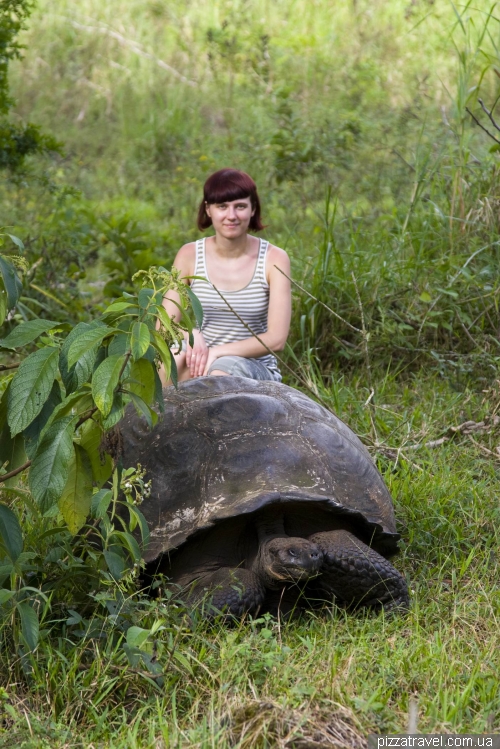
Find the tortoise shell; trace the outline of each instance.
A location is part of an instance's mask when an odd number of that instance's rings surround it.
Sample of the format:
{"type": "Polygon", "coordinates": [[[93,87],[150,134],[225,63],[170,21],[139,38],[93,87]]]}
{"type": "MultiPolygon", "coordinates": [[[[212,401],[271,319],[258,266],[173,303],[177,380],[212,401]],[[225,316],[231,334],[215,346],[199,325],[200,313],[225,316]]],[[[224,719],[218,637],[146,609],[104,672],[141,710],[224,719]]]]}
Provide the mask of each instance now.
{"type": "Polygon", "coordinates": [[[331,516],[337,525],[341,518],[375,549],[386,556],[396,553],[398,539],[391,497],[368,452],[356,435],[336,416],[295,389],[273,381],[258,382],[246,378],[213,376],[194,379],[164,390],[165,409],[154,428],[149,430],[145,421],[129,408],[122,425],[124,467],[142,464],[151,482],[151,494],[141,507],[150,528],[151,538],[144,555],[146,563],[180,547],[189,539],[227,519],[254,513],[272,504],[281,504],[291,512],[306,506],[308,518],[317,516],[320,531],[331,516]]]}

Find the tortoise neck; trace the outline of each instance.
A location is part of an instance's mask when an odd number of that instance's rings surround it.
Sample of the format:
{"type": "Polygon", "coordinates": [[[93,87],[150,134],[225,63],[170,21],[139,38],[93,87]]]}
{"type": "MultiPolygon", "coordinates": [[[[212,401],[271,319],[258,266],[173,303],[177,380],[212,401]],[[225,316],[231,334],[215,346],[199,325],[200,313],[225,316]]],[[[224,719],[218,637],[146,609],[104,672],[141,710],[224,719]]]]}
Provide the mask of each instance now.
{"type": "Polygon", "coordinates": [[[259,539],[259,543],[278,537],[283,537],[287,535],[284,528],[284,517],[282,512],[277,512],[270,514],[266,514],[256,520],[256,525],[259,539]]]}

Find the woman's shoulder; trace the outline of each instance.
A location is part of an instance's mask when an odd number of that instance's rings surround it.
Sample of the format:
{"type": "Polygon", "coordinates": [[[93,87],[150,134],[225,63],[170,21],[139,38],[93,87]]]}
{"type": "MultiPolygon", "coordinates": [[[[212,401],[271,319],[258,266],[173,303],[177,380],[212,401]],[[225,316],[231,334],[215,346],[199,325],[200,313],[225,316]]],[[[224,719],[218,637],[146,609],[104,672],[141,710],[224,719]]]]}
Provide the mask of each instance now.
{"type": "Polygon", "coordinates": [[[196,256],[196,242],[189,242],[182,246],[177,253],[173,265],[186,275],[193,275],[194,271],[196,256]]]}
{"type": "Polygon", "coordinates": [[[273,267],[271,266],[277,265],[280,267],[290,268],[290,262],[289,257],[286,251],[281,248],[270,243],[268,243],[267,256],[267,265],[273,267]]]}

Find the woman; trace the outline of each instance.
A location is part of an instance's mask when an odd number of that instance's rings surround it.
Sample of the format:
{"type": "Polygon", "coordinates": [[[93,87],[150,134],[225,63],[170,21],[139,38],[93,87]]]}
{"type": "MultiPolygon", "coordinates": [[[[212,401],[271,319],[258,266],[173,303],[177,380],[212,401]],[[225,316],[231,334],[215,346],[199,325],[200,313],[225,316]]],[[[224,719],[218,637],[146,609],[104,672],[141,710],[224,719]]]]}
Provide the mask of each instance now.
{"type": "MultiPolygon", "coordinates": [[[[248,233],[249,229],[259,231],[263,228],[260,217],[260,204],[255,183],[246,173],[232,169],[223,169],[211,175],[204,185],[204,197],[198,212],[198,228],[202,231],[213,225],[215,235],[182,246],[173,263],[201,301],[204,314],[202,329],[193,331],[194,345],[190,346],[186,336],[182,351],[175,356],[179,381],[205,375],[237,375],[259,380],[282,380],[276,358],[269,353],[283,350],[288,335],[291,316],[290,261],[285,251],[248,233]]],[[[168,313],[177,320],[181,317],[178,309],[167,297],[163,303],[168,313]]]]}

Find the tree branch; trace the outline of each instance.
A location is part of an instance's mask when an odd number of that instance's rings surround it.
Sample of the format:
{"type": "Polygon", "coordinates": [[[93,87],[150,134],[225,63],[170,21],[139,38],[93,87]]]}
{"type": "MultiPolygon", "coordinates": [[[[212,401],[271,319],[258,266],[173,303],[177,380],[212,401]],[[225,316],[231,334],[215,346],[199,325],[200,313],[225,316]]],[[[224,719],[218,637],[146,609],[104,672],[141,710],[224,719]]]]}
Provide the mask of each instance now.
{"type": "Polygon", "coordinates": [[[10,364],[0,364],[0,371],[5,371],[14,369],[19,367],[20,366],[20,362],[16,363],[10,364]]]}
{"type": "Polygon", "coordinates": [[[14,477],[31,466],[32,461],[28,460],[27,462],[15,469],[7,473],[0,476],[0,483],[2,483],[9,479],[14,477]]]}

